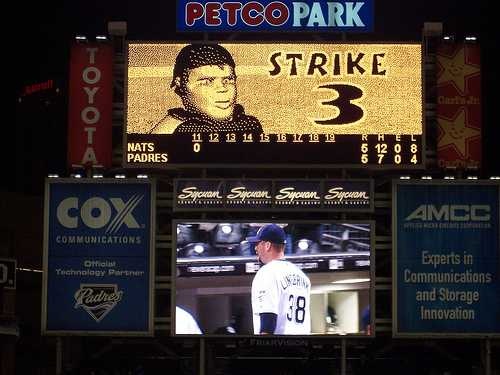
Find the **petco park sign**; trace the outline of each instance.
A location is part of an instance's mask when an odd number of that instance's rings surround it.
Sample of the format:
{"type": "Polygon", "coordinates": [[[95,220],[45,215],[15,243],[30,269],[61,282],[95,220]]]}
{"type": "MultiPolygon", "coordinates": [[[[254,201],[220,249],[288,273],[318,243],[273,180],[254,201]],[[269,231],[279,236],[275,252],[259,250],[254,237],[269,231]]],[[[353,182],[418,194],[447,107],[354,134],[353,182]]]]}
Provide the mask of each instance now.
{"type": "Polygon", "coordinates": [[[329,32],[369,32],[373,30],[373,0],[357,1],[300,1],[284,0],[280,1],[266,0],[240,2],[232,1],[221,2],[205,0],[196,1],[178,0],[177,7],[177,31],[206,31],[210,32],[225,31],[277,31],[288,32],[292,31],[329,32]]]}

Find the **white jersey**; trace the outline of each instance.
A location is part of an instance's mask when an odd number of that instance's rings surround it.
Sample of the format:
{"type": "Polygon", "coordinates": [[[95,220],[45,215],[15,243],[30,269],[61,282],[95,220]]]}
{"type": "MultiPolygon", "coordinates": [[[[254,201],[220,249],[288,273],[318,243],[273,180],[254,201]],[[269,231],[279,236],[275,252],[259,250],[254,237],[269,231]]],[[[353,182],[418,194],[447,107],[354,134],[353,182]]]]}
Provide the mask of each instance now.
{"type": "Polygon", "coordinates": [[[274,334],[293,335],[297,335],[310,334],[311,329],[310,314],[310,294],[311,284],[309,279],[304,272],[292,263],[284,260],[273,260],[260,268],[254,278],[252,285],[252,303],[254,334],[260,334],[260,313],[273,313],[277,315],[277,322],[274,334]]]}
{"type": "Polygon", "coordinates": [[[176,327],[176,334],[202,334],[202,333],[197,323],[190,313],[181,308],[177,306],[176,307],[175,323],[176,327]]]}

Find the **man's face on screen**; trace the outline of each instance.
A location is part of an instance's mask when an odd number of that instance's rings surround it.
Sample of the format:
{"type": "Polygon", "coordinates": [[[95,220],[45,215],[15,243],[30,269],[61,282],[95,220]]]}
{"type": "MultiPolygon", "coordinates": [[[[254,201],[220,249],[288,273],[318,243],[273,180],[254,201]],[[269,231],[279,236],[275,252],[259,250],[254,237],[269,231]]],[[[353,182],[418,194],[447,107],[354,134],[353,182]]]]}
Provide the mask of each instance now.
{"type": "Polygon", "coordinates": [[[202,115],[206,115],[217,120],[230,120],[232,117],[237,94],[236,85],[236,79],[233,68],[228,65],[207,65],[189,70],[188,79],[182,96],[183,102],[187,110],[196,112],[202,115]]]}
{"type": "Polygon", "coordinates": [[[257,256],[257,258],[261,263],[266,264],[270,262],[273,259],[272,254],[271,243],[268,241],[260,241],[255,245],[255,249],[257,256]]]}

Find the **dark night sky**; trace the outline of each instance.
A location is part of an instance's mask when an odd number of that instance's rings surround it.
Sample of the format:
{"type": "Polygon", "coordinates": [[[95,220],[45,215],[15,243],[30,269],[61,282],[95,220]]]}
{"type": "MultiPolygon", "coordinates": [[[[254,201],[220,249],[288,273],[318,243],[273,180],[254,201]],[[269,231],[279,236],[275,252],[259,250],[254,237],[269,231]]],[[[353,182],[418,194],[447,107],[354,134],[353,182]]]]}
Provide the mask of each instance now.
{"type": "MultiPolygon", "coordinates": [[[[32,69],[24,70],[26,76],[18,77],[28,81],[46,73],[57,73],[57,68],[66,65],[70,40],[78,33],[89,36],[106,33],[107,21],[128,21],[128,38],[132,40],[160,40],[187,39],[188,35],[175,34],[175,0],[155,1],[147,0],[131,2],[84,0],[58,2],[56,6],[46,2],[35,2],[26,8],[22,2],[18,2],[18,17],[22,26],[15,32],[20,41],[17,62],[32,69]]],[[[480,0],[466,6],[455,0],[426,0],[412,1],[390,0],[375,0],[375,33],[368,35],[361,35],[362,39],[383,40],[420,40],[423,22],[443,22],[445,33],[455,34],[462,38],[465,34],[480,35],[482,44],[493,40],[493,36],[482,29],[488,10],[488,0],[480,0]]],[[[246,38],[259,40],[263,35],[255,33],[246,38]]],[[[358,34],[349,34],[348,39],[355,40],[358,34]]],[[[286,39],[287,35],[273,36],[286,39]]],[[[218,39],[214,33],[211,39],[218,39]]],[[[325,39],[328,34],[321,34],[325,39]]]]}
{"type": "MultiPolygon", "coordinates": [[[[181,40],[201,38],[203,34],[175,34],[175,1],[170,0],[156,1],[146,0],[130,2],[119,1],[76,0],[53,3],[49,2],[33,2],[28,5],[23,2],[17,2],[15,13],[19,28],[15,31],[14,46],[15,96],[19,94],[24,85],[51,79],[66,85],[70,43],[76,34],[82,34],[90,37],[106,33],[108,21],[128,21],[128,40],[181,40]]],[[[347,34],[347,40],[401,41],[420,41],[423,22],[443,22],[444,34],[455,34],[459,40],[466,35],[477,35],[482,47],[483,101],[484,169],[491,174],[500,174],[500,166],[494,149],[496,145],[495,139],[500,134],[496,129],[492,112],[494,99],[491,94],[498,78],[494,66],[492,55],[494,42],[492,33],[486,33],[486,20],[489,9],[487,0],[481,0],[466,4],[455,0],[424,0],[412,1],[390,0],[375,0],[375,32],[370,34],[347,34]]],[[[240,33],[239,37],[248,40],[274,39],[285,40],[291,35],[250,34],[244,35],[240,33]]],[[[223,40],[229,34],[218,35],[214,33],[209,38],[223,40]]],[[[321,34],[322,40],[328,40],[329,34],[321,34]]],[[[61,123],[60,130],[65,132],[66,123],[61,123]]],[[[338,40],[340,35],[330,34],[334,40],[338,40]]],[[[301,38],[306,41],[307,36],[301,38]]]]}

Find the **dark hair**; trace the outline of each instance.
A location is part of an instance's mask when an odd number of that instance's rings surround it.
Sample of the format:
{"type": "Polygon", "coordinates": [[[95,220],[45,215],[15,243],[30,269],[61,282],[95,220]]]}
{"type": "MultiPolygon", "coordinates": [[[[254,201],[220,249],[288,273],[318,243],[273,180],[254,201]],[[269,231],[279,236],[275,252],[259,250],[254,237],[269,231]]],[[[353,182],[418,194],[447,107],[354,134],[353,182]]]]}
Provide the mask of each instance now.
{"type": "MultiPolygon", "coordinates": [[[[184,84],[187,79],[188,70],[208,65],[218,65],[216,66],[228,65],[234,69],[235,69],[235,63],[233,58],[229,52],[223,46],[216,44],[190,44],[181,49],[176,58],[175,65],[173,71],[173,78],[170,86],[173,87],[176,85],[175,81],[178,76],[184,84]]],[[[180,94],[176,88],[176,93],[180,94]]]]}

